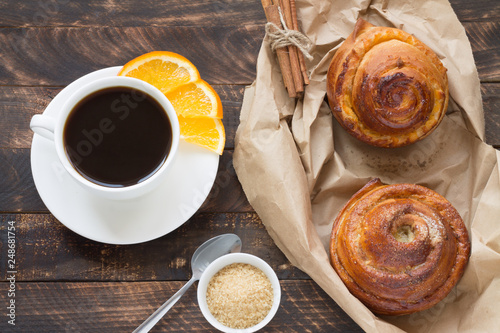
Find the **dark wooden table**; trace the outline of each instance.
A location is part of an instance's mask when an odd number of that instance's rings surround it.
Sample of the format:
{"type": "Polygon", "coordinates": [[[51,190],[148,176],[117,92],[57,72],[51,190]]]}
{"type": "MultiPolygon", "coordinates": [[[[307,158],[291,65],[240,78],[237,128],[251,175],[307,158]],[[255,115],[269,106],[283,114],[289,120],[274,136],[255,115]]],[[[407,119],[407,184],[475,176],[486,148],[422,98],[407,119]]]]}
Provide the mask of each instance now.
{"type": "MultiPolygon", "coordinates": [[[[1,254],[0,291],[0,332],[131,332],[191,277],[190,258],[196,247],[210,237],[227,232],[237,233],[243,240],[243,251],[262,257],[274,268],[281,281],[283,295],[281,306],[276,316],[263,331],[270,332],[358,332],[362,330],[308,276],[292,266],[275,245],[245,197],[232,165],[235,132],[238,125],[244,87],[254,81],[256,59],[264,33],[265,18],[259,1],[238,0],[104,1],[31,0],[15,1],[9,0],[0,2],[0,250],[1,254]],[[116,246],[91,241],[70,231],[54,218],[42,202],[35,188],[30,167],[30,148],[33,136],[28,123],[34,114],[41,113],[61,89],[80,76],[101,68],[118,65],[150,50],[170,50],[186,56],[197,66],[203,78],[214,86],[222,99],[227,142],[212,192],[199,211],[180,228],[156,240],[136,245],[116,246]],[[9,239],[8,228],[15,224],[15,284],[8,280],[9,239]],[[10,299],[15,299],[15,326],[7,324],[10,299]],[[14,286],[15,296],[8,294],[14,286]]],[[[452,5],[469,36],[480,78],[486,121],[486,142],[500,149],[500,2],[493,0],[452,0],[452,5]]],[[[196,288],[191,288],[152,331],[213,331],[200,312],[196,300],[196,288]]]]}

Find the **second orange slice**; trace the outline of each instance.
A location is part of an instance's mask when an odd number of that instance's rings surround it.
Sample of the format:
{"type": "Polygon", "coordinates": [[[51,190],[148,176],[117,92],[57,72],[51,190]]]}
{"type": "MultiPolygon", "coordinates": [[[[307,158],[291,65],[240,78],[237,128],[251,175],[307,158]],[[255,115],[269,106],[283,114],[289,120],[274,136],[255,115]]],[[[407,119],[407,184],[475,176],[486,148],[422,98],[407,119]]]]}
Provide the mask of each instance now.
{"type": "Polygon", "coordinates": [[[210,117],[220,119],[223,117],[223,113],[222,104],[220,98],[214,89],[206,82],[200,79],[200,80],[183,85],[165,95],[172,104],[177,114],[184,117],[210,117]]]}

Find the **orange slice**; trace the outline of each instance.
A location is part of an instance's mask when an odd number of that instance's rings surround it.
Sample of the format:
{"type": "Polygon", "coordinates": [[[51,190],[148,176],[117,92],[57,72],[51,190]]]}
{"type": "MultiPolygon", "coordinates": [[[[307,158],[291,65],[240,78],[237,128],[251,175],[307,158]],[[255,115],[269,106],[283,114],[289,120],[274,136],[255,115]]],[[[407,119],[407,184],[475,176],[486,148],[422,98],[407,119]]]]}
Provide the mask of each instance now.
{"type": "Polygon", "coordinates": [[[179,115],[178,117],[180,126],[180,137],[187,142],[195,144],[209,149],[221,155],[222,155],[225,143],[225,131],[221,120],[216,118],[204,117],[184,117],[179,115]]]}
{"type": "Polygon", "coordinates": [[[154,51],[138,57],[128,62],[117,75],[137,78],[147,82],[158,88],[162,93],[167,93],[177,88],[182,85],[192,82],[197,81],[200,77],[198,70],[188,59],[176,53],[165,51],[154,51]]]}
{"type": "Polygon", "coordinates": [[[172,91],[166,94],[166,96],[172,104],[177,114],[184,117],[201,117],[199,116],[211,117],[221,119],[223,115],[222,103],[216,91],[206,82],[200,79],[200,80],[183,85],[172,91]]]}

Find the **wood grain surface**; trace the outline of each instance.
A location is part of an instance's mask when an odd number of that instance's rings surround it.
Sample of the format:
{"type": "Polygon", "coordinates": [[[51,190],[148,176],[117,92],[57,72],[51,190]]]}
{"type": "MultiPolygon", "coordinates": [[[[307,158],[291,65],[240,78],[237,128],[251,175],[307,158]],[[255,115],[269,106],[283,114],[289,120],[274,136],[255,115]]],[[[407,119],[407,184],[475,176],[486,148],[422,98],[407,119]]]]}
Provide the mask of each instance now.
{"type": "MultiPolygon", "coordinates": [[[[29,0],[17,1],[0,1],[0,224],[0,308],[5,309],[9,284],[7,269],[7,224],[12,220],[16,227],[16,275],[17,327],[7,326],[5,312],[0,311],[0,332],[131,332],[191,277],[190,258],[196,248],[208,238],[226,232],[236,233],[242,238],[245,252],[254,254],[269,262],[280,279],[283,293],[281,306],[276,316],[262,332],[362,332],[359,326],[310,278],[291,264],[276,246],[247,200],[232,166],[234,142],[245,87],[255,81],[256,61],[264,34],[265,16],[259,1],[233,0],[108,1],[29,0]],[[222,100],[227,141],[213,189],[197,214],[172,233],[147,243],[125,246],[104,244],[85,239],[66,228],[48,211],[36,190],[31,172],[30,149],[33,135],[28,126],[33,114],[41,113],[61,89],[80,76],[101,68],[120,65],[137,56],[153,50],[168,50],[182,54],[195,64],[206,81],[213,85],[222,100]]],[[[450,0],[451,4],[469,37],[480,80],[486,124],[486,142],[500,149],[500,0],[450,0]]],[[[196,299],[196,286],[192,288],[151,332],[214,332],[199,310],[196,299]]]]}
{"type": "MultiPolygon", "coordinates": [[[[0,150],[0,189],[0,212],[48,212],[36,189],[31,171],[30,156],[30,149],[12,149],[6,148],[0,150]]],[[[253,211],[244,194],[235,172],[232,162],[233,150],[227,150],[220,159],[218,170],[214,184],[207,198],[200,209],[201,212],[246,212],[253,211]]]]}
{"type": "MultiPolygon", "coordinates": [[[[69,0],[23,0],[22,5],[18,2],[1,2],[0,7],[2,14],[2,27],[49,26],[71,27],[78,26],[93,26],[105,24],[111,26],[218,26],[258,24],[264,23],[264,13],[258,2],[243,0],[218,0],[164,1],[146,0],[139,2],[130,1],[112,2],[105,0],[95,0],[91,2],[72,2],[71,6],[66,6],[69,0]]],[[[481,0],[474,1],[466,0],[449,0],[452,6],[461,22],[474,21],[498,21],[500,17],[500,5],[499,1],[481,0]]]]}
{"type": "MultiPolygon", "coordinates": [[[[7,244],[7,221],[14,221],[16,228],[16,239],[19,245],[17,252],[18,281],[121,281],[188,280],[191,276],[190,260],[197,247],[205,240],[223,233],[236,233],[242,240],[243,246],[242,251],[256,255],[268,262],[275,270],[280,279],[304,279],[308,276],[291,265],[279,249],[275,246],[256,213],[197,213],[182,226],[168,235],[149,242],[132,245],[110,245],[89,240],[76,234],[65,227],[50,214],[0,214],[0,233],[2,244],[7,244]]],[[[7,261],[7,251],[0,246],[2,263],[7,261]]],[[[6,281],[7,272],[1,271],[0,281],[6,281]]]]}
{"type": "MultiPolygon", "coordinates": [[[[25,85],[64,86],[85,74],[106,67],[121,65],[142,54],[155,50],[168,50],[185,55],[199,70],[202,78],[211,84],[249,84],[255,79],[255,61],[265,32],[261,25],[250,25],[246,26],[200,27],[104,27],[46,28],[33,27],[0,29],[0,42],[2,46],[3,60],[0,64],[0,85],[25,85]],[[40,61],[45,66],[39,66],[40,61]]],[[[499,48],[500,22],[465,22],[464,26],[470,39],[480,79],[484,82],[496,82],[500,80],[499,48]]]]}
{"type": "MultiPolygon", "coordinates": [[[[153,281],[149,282],[81,282],[55,283],[42,282],[30,283],[18,283],[18,292],[24,301],[17,307],[20,314],[30,314],[30,321],[23,320],[23,316],[19,315],[17,330],[21,332],[53,333],[60,332],[76,333],[131,332],[139,325],[166,300],[182,287],[185,282],[177,281],[153,281]]],[[[274,319],[261,332],[295,332],[300,333],[309,332],[313,333],[330,332],[363,332],[360,328],[346,315],[330,297],[309,280],[287,280],[280,282],[282,291],[281,305],[274,319]]],[[[196,287],[192,287],[150,332],[216,332],[204,318],[199,310],[196,297],[196,287]]],[[[9,329],[3,319],[0,323],[0,332],[9,329]]],[[[0,283],[0,288],[5,289],[6,283],[0,283]]]]}
{"type": "Polygon", "coordinates": [[[33,85],[64,86],[84,75],[96,70],[112,66],[122,65],[140,55],[155,50],[167,50],[184,55],[199,69],[201,77],[211,84],[249,84],[255,79],[255,60],[264,35],[264,28],[259,25],[244,26],[184,27],[78,27],[71,28],[49,27],[6,28],[0,29],[0,44],[3,45],[0,67],[0,85],[33,85]]]}
{"type": "MultiPolygon", "coordinates": [[[[30,130],[29,125],[31,118],[34,114],[42,113],[52,100],[62,89],[61,87],[45,86],[15,86],[7,85],[0,88],[0,120],[0,148],[30,148],[34,133],[30,130]]],[[[237,127],[239,123],[239,116],[243,97],[244,85],[213,85],[220,98],[223,106],[224,116],[223,121],[227,137],[226,142],[225,149],[230,149],[234,148],[234,138],[237,127]]]]}

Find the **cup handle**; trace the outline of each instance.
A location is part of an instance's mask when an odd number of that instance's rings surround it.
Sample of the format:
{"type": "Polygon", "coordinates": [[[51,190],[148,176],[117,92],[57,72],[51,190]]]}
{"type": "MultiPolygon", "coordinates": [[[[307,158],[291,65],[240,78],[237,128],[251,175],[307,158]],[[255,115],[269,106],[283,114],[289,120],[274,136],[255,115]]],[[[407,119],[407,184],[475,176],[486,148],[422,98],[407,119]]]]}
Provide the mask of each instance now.
{"type": "Polygon", "coordinates": [[[32,117],[30,124],[30,127],[32,131],[41,136],[50,140],[54,141],[55,119],[51,117],[41,114],[37,114],[32,117]]]}

